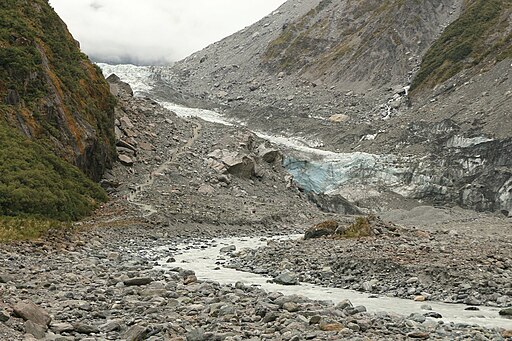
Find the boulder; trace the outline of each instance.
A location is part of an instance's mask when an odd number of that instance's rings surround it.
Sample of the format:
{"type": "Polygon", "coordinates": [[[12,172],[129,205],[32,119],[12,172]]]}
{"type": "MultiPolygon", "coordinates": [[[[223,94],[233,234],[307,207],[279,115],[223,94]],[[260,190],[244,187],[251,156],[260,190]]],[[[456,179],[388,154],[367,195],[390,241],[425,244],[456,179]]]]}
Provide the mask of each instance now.
{"type": "Polygon", "coordinates": [[[128,149],[132,151],[133,151],[134,154],[137,154],[137,148],[131,144],[123,140],[119,140],[116,142],[116,146],[128,149]]]}
{"type": "Polygon", "coordinates": [[[155,148],[151,143],[145,142],[141,142],[139,145],[139,146],[142,150],[149,151],[155,150],[155,148]]]}
{"type": "Polygon", "coordinates": [[[77,323],[73,325],[74,329],[74,331],[81,334],[85,334],[87,335],[95,333],[99,333],[100,331],[98,327],[84,323],[77,323]]]}
{"type": "Polygon", "coordinates": [[[206,335],[205,334],[205,330],[202,328],[197,328],[189,331],[186,336],[186,340],[189,341],[204,341],[208,339],[206,335]]]}
{"type": "Polygon", "coordinates": [[[42,339],[46,336],[47,327],[35,323],[29,320],[24,323],[25,332],[32,335],[37,339],[42,339]]]}
{"type": "Polygon", "coordinates": [[[123,334],[123,338],[127,341],[138,341],[146,339],[149,333],[146,327],[144,327],[139,325],[135,325],[131,327],[123,334]]]}
{"type": "Polygon", "coordinates": [[[333,235],[338,227],[338,222],[337,222],[333,220],[329,220],[315,225],[307,229],[305,232],[304,238],[305,240],[310,239],[319,238],[325,236],[333,235]]]}
{"type": "Polygon", "coordinates": [[[336,114],[329,117],[329,121],[333,123],[342,123],[347,121],[351,118],[350,117],[344,114],[336,114]]]}
{"type": "Polygon", "coordinates": [[[131,166],[133,166],[134,162],[132,158],[126,155],[119,155],[118,158],[122,165],[130,167],[131,166]]]}
{"type": "Polygon", "coordinates": [[[43,309],[39,307],[31,302],[23,302],[16,304],[13,308],[13,312],[16,317],[20,317],[27,321],[31,321],[42,326],[47,326],[51,323],[51,318],[49,314],[43,309]]]}
{"type": "Polygon", "coordinates": [[[221,160],[224,164],[226,166],[227,172],[235,176],[243,178],[250,178],[255,175],[256,165],[254,159],[248,156],[244,155],[235,154],[235,155],[231,154],[226,156],[221,160]]]}
{"type": "Polygon", "coordinates": [[[105,80],[107,80],[110,86],[110,91],[114,96],[118,96],[122,94],[124,94],[129,96],[133,96],[133,91],[128,83],[123,82],[117,75],[113,74],[112,74],[105,80]]]}
{"type": "Polygon", "coordinates": [[[213,194],[215,190],[213,186],[206,184],[204,184],[200,186],[198,190],[198,193],[203,194],[213,194]]]}
{"type": "Polygon", "coordinates": [[[512,316],[512,307],[508,307],[510,308],[506,308],[499,311],[499,315],[504,316],[512,316]]]}
{"type": "Polygon", "coordinates": [[[217,149],[208,155],[209,159],[207,162],[209,167],[214,169],[220,172],[227,172],[241,178],[250,178],[256,174],[256,164],[255,160],[251,157],[242,153],[232,152],[225,150],[221,150],[217,149]]]}
{"type": "Polygon", "coordinates": [[[0,322],[7,322],[10,318],[8,314],[2,311],[0,311],[0,322]]]}
{"type": "Polygon", "coordinates": [[[216,160],[212,158],[211,158],[207,160],[207,166],[211,168],[219,173],[223,173],[227,172],[227,170],[223,163],[216,160]]]}
{"type": "Polygon", "coordinates": [[[273,279],[275,283],[285,285],[295,285],[299,284],[299,281],[296,275],[288,271],[285,271],[273,279]]]}
{"type": "Polygon", "coordinates": [[[123,281],[124,285],[127,286],[141,286],[146,285],[152,282],[153,281],[151,278],[147,277],[135,277],[123,281]]]}
{"type": "Polygon", "coordinates": [[[62,323],[53,323],[50,325],[50,329],[54,332],[58,334],[60,334],[64,332],[69,332],[74,331],[74,327],[70,323],[66,323],[64,322],[62,323]]]}
{"type": "Polygon", "coordinates": [[[268,148],[264,145],[266,144],[261,144],[257,149],[258,156],[264,161],[268,163],[272,163],[281,158],[281,153],[276,149],[272,148],[268,148]]]}

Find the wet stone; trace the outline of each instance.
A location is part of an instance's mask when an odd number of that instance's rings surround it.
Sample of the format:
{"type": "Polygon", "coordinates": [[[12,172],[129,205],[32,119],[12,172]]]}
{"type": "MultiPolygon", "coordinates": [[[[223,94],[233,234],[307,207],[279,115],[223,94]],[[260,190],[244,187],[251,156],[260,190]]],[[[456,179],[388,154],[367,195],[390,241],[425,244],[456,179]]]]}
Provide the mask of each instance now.
{"type": "Polygon", "coordinates": [[[131,278],[123,281],[124,285],[127,286],[141,286],[149,284],[153,281],[151,278],[147,277],[134,277],[136,278],[131,278]]]}
{"type": "Polygon", "coordinates": [[[442,315],[436,312],[430,312],[426,313],[422,316],[433,318],[438,319],[442,318],[442,315]]]}

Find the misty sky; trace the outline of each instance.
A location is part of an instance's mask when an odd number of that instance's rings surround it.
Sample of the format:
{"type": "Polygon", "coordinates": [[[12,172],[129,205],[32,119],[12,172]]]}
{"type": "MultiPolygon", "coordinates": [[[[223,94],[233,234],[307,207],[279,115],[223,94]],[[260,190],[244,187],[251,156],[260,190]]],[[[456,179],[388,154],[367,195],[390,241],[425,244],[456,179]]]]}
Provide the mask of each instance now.
{"type": "Polygon", "coordinates": [[[279,7],[286,0],[50,0],[50,3],[65,22],[73,35],[80,42],[82,50],[97,61],[124,62],[128,61],[143,64],[149,64],[176,61],[257,21],[279,7]]]}

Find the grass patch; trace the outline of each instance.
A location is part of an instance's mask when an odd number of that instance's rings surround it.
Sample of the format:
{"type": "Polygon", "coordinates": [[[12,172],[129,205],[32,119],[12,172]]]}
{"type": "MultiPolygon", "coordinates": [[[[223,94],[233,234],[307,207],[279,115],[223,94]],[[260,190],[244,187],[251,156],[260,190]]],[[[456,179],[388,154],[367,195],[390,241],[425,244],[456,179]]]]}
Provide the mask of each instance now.
{"type": "Polygon", "coordinates": [[[63,230],[72,228],[70,223],[33,217],[32,218],[20,217],[4,217],[0,216],[0,242],[27,240],[32,240],[37,239],[44,235],[53,229],[63,230]]]}
{"type": "Polygon", "coordinates": [[[80,170],[54,155],[45,147],[28,139],[9,126],[0,119],[0,216],[36,216],[46,219],[64,221],[77,220],[91,213],[101,202],[105,202],[108,198],[103,189],[84,175],[80,170]]]}
{"type": "Polygon", "coordinates": [[[349,226],[345,228],[337,228],[335,237],[340,238],[357,238],[375,236],[372,222],[376,221],[376,216],[371,215],[364,217],[359,217],[355,218],[355,222],[349,226]]]}

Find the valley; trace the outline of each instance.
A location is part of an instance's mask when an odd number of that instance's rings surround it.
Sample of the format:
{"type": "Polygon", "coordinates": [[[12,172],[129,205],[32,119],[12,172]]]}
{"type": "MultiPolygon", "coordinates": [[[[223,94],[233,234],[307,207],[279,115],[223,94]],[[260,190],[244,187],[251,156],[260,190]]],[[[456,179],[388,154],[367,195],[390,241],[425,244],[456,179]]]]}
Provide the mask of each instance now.
{"type": "Polygon", "coordinates": [[[510,38],[512,7],[509,0],[360,1],[290,0],[258,22],[169,66],[92,65],[45,0],[30,5],[9,0],[13,8],[3,8],[10,22],[20,15],[24,37],[4,29],[0,41],[11,53],[0,80],[2,132],[0,146],[10,149],[0,170],[0,213],[23,225],[13,227],[30,235],[24,219],[62,219],[33,239],[7,241],[0,246],[0,340],[94,341],[98,340],[149,341],[266,340],[512,340],[512,67],[510,38]],[[36,47],[55,36],[68,50],[71,72],[53,45],[36,47]],[[51,13],[58,29],[48,38],[41,28],[45,13],[51,13]],[[25,67],[20,79],[16,70],[21,58],[38,61],[25,67]],[[24,203],[41,202],[36,213],[22,210],[24,203]],[[55,154],[70,163],[58,163],[55,154]]]}

